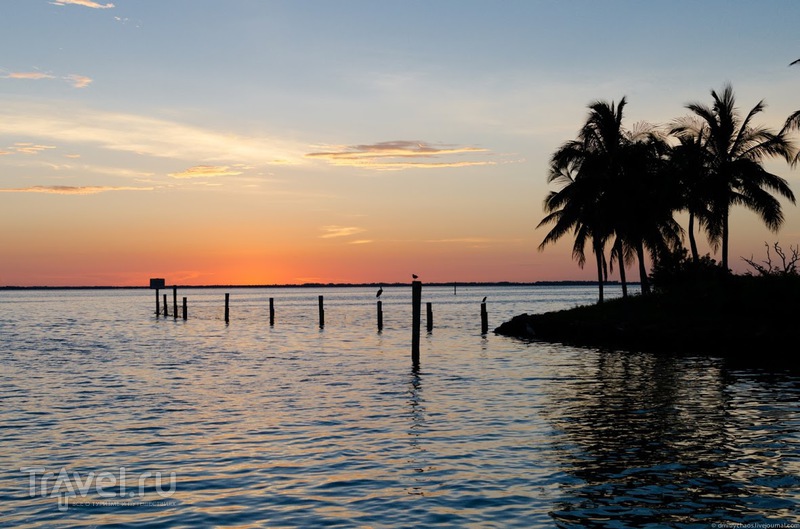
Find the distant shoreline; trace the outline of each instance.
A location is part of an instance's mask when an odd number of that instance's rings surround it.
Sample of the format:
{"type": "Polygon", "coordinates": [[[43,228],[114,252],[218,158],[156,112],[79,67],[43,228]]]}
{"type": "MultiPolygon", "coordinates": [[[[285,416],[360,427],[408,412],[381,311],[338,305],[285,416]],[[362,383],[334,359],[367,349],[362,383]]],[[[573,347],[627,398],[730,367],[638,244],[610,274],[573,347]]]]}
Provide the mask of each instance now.
{"type": "MultiPolygon", "coordinates": [[[[410,283],[392,282],[371,282],[369,283],[318,283],[284,284],[242,285],[231,284],[203,285],[166,285],[164,289],[175,287],[183,289],[206,289],[239,288],[251,289],[262,288],[342,288],[365,287],[410,287],[410,283]]],[[[495,287],[536,286],[597,286],[597,281],[564,280],[560,281],[512,282],[507,281],[489,282],[443,282],[424,283],[425,286],[434,287],[465,287],[482,286],[495,287]]],[[[142,286],[0,286],[0,291],[37,290],[152,290],[148,285],[142,286]]],[[[605,285],[619,285],[619,281],[607,281],[605,285]]],[[[638,283],[629,283],[629,285],[638,285],[638,283]]]]}

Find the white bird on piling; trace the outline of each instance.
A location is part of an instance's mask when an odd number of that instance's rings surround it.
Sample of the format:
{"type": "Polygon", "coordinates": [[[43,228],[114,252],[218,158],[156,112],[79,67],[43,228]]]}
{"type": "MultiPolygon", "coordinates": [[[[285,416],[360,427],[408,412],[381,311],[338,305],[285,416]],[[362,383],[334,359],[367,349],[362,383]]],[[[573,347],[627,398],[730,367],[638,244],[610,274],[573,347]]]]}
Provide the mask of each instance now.
{"type": "Polygon", "coordinates": [[[377,292],[376,297],[378,297],[378,298],[382,295],[383,291],[382,287],[379,287],[378,291],[377,292]]]}

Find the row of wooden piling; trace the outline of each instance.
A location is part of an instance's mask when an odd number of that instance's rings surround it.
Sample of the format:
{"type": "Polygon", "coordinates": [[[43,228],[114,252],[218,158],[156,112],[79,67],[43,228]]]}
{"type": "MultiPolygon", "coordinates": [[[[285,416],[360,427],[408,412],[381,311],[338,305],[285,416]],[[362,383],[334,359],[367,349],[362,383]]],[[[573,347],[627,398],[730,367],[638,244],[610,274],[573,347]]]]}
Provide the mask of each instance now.
{"type": "MultiPolygon", "coordinates": [[[[412,281],[412,361],[415,367],[419,366],[422,283],[418,281],[412,281]]],[[[485,299],[481,304],[481,333],[485,335],[488,331],[488,316],[485,299]]],[[[324,295],[318,295],[318,312],[320,329],[324,328],[325,323],[324,314],[324,295]]],[[[427,332],[433,332],[433,315],[432,302],[426,302],[427,332]]],[[[230,293],[225,293],[224,321],[227,325],[230,321],[230,293]]],[[[383,328],[383,319],[382,300],[377,300],[377,325],[380,332],[383,328]]],[[[269,325],[274,326],[275,317],[274,298],[269,297],[269,325]]],[[[173,318],[178,319],[177,287],[173,287],[173,318]]],[[[182,319],[187,320],[188,316],[187,297],[182,297],[182,319]]],[[[156,296],[156,316],[161,314],[159,287],[155,288],[156,296]]],[[[167,294],[163,294],[163,316],[168,318],[168,307],[167,294]]]]}
{"type": "MultiPolygon", "coordinates": [[[[412,281],[412,361],[415,365],[419,365],[420,332],[421,322],[421,301],[422,283],[418,281],[412,281]]],[[[488,316],[485,299],[481,304],[481,333],[485,335],[488,331],[488,316]]],[[[324,328],[325,322],[324,295],[318,295],[319,328],[324,328]]],[[[433,332],[433,315],[432,302],[426,302],[426,312],[427,332],[433,332]]],[[[230,293],[225,293],[224,321],[227,325],[230,321],[230,293]]],[[[377,325],[380,332],[383,328],[383,319],[382,300],[377,300],[377,325]]],[[[274,304],[274,298],[270,297],[269,302],[269,325],[274,326],[275,313],[274,304]]],[[[177,287],[173,287],[173,318],[178,319],[177,287]]],[[[188,316],[187,297],[182,297],[182,320],[187,320],[188,316]]],[[[163,316],[168,318],[168,309],[167,294],[163,294],[163,316]]],[[[161,314],[159,289],[156,287],[156,315],[161,314]]]]}

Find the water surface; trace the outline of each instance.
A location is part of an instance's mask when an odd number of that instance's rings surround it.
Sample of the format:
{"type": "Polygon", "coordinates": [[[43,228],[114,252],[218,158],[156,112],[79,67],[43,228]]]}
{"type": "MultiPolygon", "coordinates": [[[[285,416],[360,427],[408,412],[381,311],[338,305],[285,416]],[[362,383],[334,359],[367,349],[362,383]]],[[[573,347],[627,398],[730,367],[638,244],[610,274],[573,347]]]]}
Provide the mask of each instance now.
{"type": "Polygon", "coordinates": [[[797,523],[800,477],[800,376],[729,367],[721,360],[702,356],[676,357],[584,349],[480,334],[480,299],[487,295],[491,328],[519,313],[558,309],[595,301],[596,291],[587,287],[495,287],[424,288],[423,301],[433,302],[435,329],[422,335],[420,369],[413,369],[410,358],[410,288],[389,287],[384,292],[384,330],[376,332],[374,288],[231,289],[230,325],[223,322],[224,290],[182,290],[189,301],[189,320],[156,317],[153,291],[0,291],[0,526],[19,527],[708,527],[713,523],[797,523]],[[119,495],[109,499],[92,486],[71,496],[60,510],[57,494],[30,493],[30,467],[53,473],[50,488],[62,468],[82,479],[105,472],[118,478],[124,466],[128,487],[121,496],[119,483],[101,490],[119,495]],[[167,495],[148,477],[141,492],[134,484],[145,472],[175,475],[173,492],[167,495]],[[325,295],[325,328],[317,326],[317,295],[325,295]],[[268,325],[268,298],[275,298],[276,326],[268,325]]]}

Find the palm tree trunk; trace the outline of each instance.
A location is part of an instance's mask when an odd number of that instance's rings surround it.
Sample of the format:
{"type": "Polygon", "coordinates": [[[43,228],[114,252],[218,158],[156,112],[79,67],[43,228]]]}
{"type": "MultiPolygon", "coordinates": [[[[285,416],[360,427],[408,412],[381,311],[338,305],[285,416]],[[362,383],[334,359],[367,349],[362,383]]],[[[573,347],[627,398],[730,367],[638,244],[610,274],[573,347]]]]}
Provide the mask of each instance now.
{"type": "Polygon", "coordinates": [[[643,244],[639,242],[636,249],[639,262],[639,270],[640,274],[641,290],[642,294],[649,294],[650,292],[649,282],[645,265],[645,258],[643,244]]]}
{"type": "Polygon", "coordinates": [[[615,248],[617,255],[622,292],[623,298],[628,298],[628,293],[627,286],[625,265],[622,246],[621,241],[618,240],[615,244],[615,248]]]}
{"type": "Polygon", "coordinates": [[[598,248],[595,248],[595,251],[597,263],[598,280],[599,290],[599,296],[598,303],[602,304],[604,300],[603,261],[603,257],[602,250],[598,248]]]}
{"type": "Polygon", "coordinates": [[[689,216],[688,233],[693,263],[698,263],[699,258],[696,240],[694,230],[694,224],[695,218],[693,212],[689,212],[689,216]]]}
{"type": "Polygon", "coordinates": [[[727,207],[724,213],[722,231],[722,261],[721,265],[723,269],[727,272],[729,270],[728,263],[728,249],[729,227],[729,219],[728,212],[727,207]]]}

